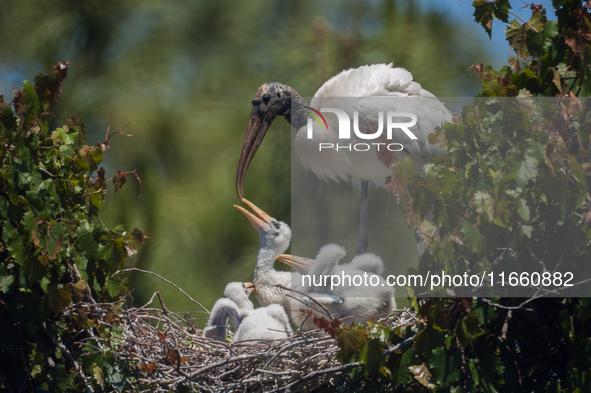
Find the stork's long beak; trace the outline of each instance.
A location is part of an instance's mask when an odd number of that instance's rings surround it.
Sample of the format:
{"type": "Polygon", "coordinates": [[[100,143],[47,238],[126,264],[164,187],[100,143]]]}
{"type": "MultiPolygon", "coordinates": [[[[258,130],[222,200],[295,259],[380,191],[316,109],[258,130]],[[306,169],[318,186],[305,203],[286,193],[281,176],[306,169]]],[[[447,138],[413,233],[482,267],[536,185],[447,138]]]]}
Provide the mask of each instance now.
{"type": "Polygon", "coordinates": [[[243,284],[247,290],[249,295],[250,294],[256,291],[255,285],[251,282],[243,282],[243,284]]]}
{"type": "Polygon", "coordinates": [[[286,264],[292,268],[296,271],[301,274],[308,274],[312,265],[314,261],[313,259],[286,254],[282,254],[278,256],[277,255],[276,260],[286,264]]]}
{"type": "Polygon", "coordinates": [[[250,212],[244,208],[237,205],[232,205],[237,209],[243,213],[249,220],[255,228],[260,233],[264,231],[264,228],[268,226],[274,219],[251,202],[243,198],[242,201],[253,211],[250,212]]]}
{"type": "Polygon", "coordinates": [[[254,156],[269,128],[276,116],[276,112],[270,108],[265,109],[258,106],[253,106],[249,120],[248,126],[246,131],[236,177],[236,191],[240,200],[242,200],[243,190],[243,185],[247,170],[254,156]]]}

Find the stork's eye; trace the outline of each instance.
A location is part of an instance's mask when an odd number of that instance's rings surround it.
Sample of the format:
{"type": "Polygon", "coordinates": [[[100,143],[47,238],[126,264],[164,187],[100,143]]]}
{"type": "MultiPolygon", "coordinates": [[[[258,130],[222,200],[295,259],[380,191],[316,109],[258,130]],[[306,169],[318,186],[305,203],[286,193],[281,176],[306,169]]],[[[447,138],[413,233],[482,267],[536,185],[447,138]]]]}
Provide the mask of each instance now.
{"type": "Polygon", "coordinates": [[[280,226],[278,222],[277,221],[273,221],[272,224],[276,229],[279,229],[280,226]]]}
{"type": "Polygon", "coordinates": [[[271,95],[267,93],[265,93],[264,95],[263,93],[262,99],[265,104],[268,104],[269,100],[270,102],[271,96],[271,95]]]}

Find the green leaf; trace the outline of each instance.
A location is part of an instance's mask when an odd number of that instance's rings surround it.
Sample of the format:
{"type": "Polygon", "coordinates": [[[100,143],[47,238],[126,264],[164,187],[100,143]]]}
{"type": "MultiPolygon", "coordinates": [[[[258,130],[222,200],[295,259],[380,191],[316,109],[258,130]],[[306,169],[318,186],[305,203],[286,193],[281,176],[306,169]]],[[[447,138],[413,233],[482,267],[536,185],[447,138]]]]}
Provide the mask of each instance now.
{"type": "Polygon", "coordinates": [[[491,33],[492,35],[493,11],[493,5],[491,2],[484,0],[475,0],[472,4],[475,10],[473,15],[477,23],[481,24],[489,36],[489,38],[492,38],[491,33]]]}
{"type": "Polygon", "coordinates": [[[105,260],[109,267],[109,268],[114,270],[119,268],[122,263],[126,260],[128,256],[127,251],[125,247],[125,240],[122,238],[118,238],[115,240],[110,242],[103,248],[102,252],[102,256],[105,260]]]}
{"type": "Polygon", "coordinates": [[[483,246],[485,239],[483,235],[480,232],[477,226],[473,226],[473,225],[466,221],[462,225],[462,231],[464,234],[464,240],[463,238],[465,244],[471,252],[476,252],[480,250],[483,246]]]}
{"type": "Polygon", "coordinates": [[[472,342],[478,332],[480,328],[478,316],[476,312],[472,311],[463,319],[461,321],[456,328],[456,334],[462,345],[466,346],[472,342]]]}
{"type": "Polygon", "coordinates": [[[429,367],[433,374],[434,381],[440,384],[448,382],[453,382],[459,379],[459,370],[460,360],[458,356],[448,356],[442,347],[433,349],[433,354],[429,363],[429,367]]]}
{"type": "Polygon", "coordinates": [[[104,203],[104,194],[102,190],[98,190],[98,191],[92,193],[91,195],[90,202],[93,207],[98,211],[99,211],[104,203]]]}
{"type": "Polygon", "coordinates": [[[469,365],[471,372],[477,385],[479,385],[484,392],[498,392],[502,391],[498,385],[497,381],[502,376],[504,368],[501,359],[497,358],[494,354],[489,353],[478,359],[478,362],[470,362],[469,365]]]}
{"type": "Polygon", "coordinates": [[[353,329],[346,331],[343,329],[338,329],[336,336],[337,341],[340,351],[337,357],[342,363],[348,363],[355,352],[356,352],[359,340],[359,335],[357,329],[353,329]]]}
{"type": "Polygon", "coordinates": [[[93,377],[98,384],[101,388],[104,388],[104,378],[102,369],[99,366],[95,365],[94,365],[92,369],[92,373],[93,377]]]}
{"type": "Polygon", "coordinates": [[[23,238],[19,235],[17,231],[8,220],[5,220],[3,228],[3,239],[8,248],[9,254],[14,260],[18,264],[23,264],[25,259],[25,253],[26,247],[24,243],[23,238]]]}
{"type": "Polygon", "coordinates": [[[557,34],[558,36],[558,21],[552,20],[550,20],[545,23],[543,32],[544,32],[545,37],[549,39],[554,38],[557,34]]]}
{"type": "Polygon", "coordinates": [[[519,199],[517,203],[517,211],[519,215],[525,222],[529,222],[530,218],[530,210],[525,200],[523,199],[519,199]]]}
{"type": "Polygon", "coordinates": [[[571,169],[573,174],[583,187],[586,187],[585,171],[582,167],[578,162],[574,156],[568,155],[569,165],[570,163],[571,169]]]}
{"type": "Polygon", "coordinates": [[[415,348],[418,353],[427,356],[431,354],[433,348],[443,346],[444,342],[444,338],[443,334],[437,331],[431,326],[427,326],[415,335],[415,348]]]}
{"type": "Polygon", "coordinates": [[[530,28],[524,24],[520,24],[516,19],[510,21],[505,32],[507,41],[509,42],[510,48],[514,50],[519,58],[526,60],[530,56],[527,48],[526,39],[526,32],[530,28]]]}
{"type": "Polygon", "coordinates": [[[8,275],[0,278],[0,291],[4,293],[9,293],[10,291],[9,290],[10,286],[14,283],[15,279],[14,275],[8,275]]]}
{"type": "Polygon", "coordinates": [[[49,391],[54,392],[65,392],[72,388],[73,384],[73,380],[77,377],[77,373],[73,372],[67,372],[64,364],[57,364],[54,368],[48,375],[48,383],[49,391]]]}
{"type": "Polygon", "coordinates": [[[524,225],[522,226],[521,227],[521,231],[527,238],[531,238],[531,234],[532,234],[533,227],[528,225],[524,225]]]}
{"type": "Polygon", "coordinates": [[[24,214],[23,219],[23,225],[22,229],[27,233],[31,231],[32,230],[36,231],[37,227],[36,220],[31,211],[28,211],[24,214]]]}
{"type": "Polygon", "coordinates": [[[364,365],[365,376],[369,378],[369,375],[381,370],[379,370],[380,366],[384,361],[382,353],[382,350],[379,339],[373,339],[360,345],[359,354],[359,360],[360,364],[364,365]]]}
{"type": "Polygon", "coordinates": [[[493,12],[493,16],[497,19],[501,20],[502,22],[506,23],[508,22],[509,12],[511,8],[509,1],[510,0],[495,0],[494,3],[493,12]]]}
{"type": "Polygon", "coordinates": [[[100,259],[99,247],[93,237],[92,233],[85,228],[81,226],[77,231],[78,245],[81,251],[89,258],[100,259]]]}
{"type": "Polygon", "coordinates": [[[494,208],[493,201],[491,197],[488,193],[477,191],[474,197],[474,201],[476,208],[476,212],[477,212],[485,216],[489,221],[493,221],[495,217],[494,212],[494,208]]]}
{"type": "Polygon", "coordinates": [[[122,277],[121,274],[118,274],[114,276],[109,278],[107,284],[107,290],[109,294],[112,298],[115,298],[120,294],[121,288],[122,277]]]}
{"type": "Polygon", "coordinates": [[[434,216],[434,221],[439,229],[441,238],[442,237],[446,236],[449,231],[455,228],[460,222],[463,216],[462,210],[458,202],[454,201],[448,204],[444,205],[438,201],[435,203],[434,216]]]}
{"type": "Polygon", "coordinates": [[[521,187],[524,187],[528,182],[536,177],[538,173],[538,166],[539,160],[527,154],[524,155],[522,160],[514,162],[510,168],[509,173],[517,176],[515,180],[516,184],[521,187]]]}

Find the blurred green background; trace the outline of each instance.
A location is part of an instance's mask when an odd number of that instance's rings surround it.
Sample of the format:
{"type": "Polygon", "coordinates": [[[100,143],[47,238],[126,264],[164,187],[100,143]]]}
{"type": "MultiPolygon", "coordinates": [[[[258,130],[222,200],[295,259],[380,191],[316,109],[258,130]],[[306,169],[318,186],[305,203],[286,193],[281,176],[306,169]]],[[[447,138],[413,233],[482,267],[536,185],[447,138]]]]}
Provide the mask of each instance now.
{"type": "MultiPolygon", "coordinates": [[[[151,270],[176,283],[208,308],[220,296],[227,281],[251,281],[258,244],[258,234],[232,204],[236,202],[235,173],[254,93],[261,84],[274,80],[292,86],[304,96],[311,96],[322,83],[345,68],[382,62],[409,69],[424,88],[441,97],[474,96],[481,83],[467,71],[471,64],[490,61],[483,49],[487,43],[474,38],[479,27],[468,17],[461,23],[416,2],[388,1],[207,1],[35,0],[3,1],[0,10],[0,69],[2,93],[21,88],[23,78],[32,80],[36,71],[48,72],[59,60],[73,61],[60,101],[52,110],[56,127],[74,113],[85,121],[89,129],[88,143],[102,141],[109,123],[109,109],[112,115],[112,131],[131,123],[126,130],[134,137],[114,136],[104,162],[108,177],[119,169],[142,172],[142,197],[138,183],[132,177],[114,200],[112,194],[101,215],[108,226],[124,223],[130,230],[137,226],[154,238],[131,261],[131,266],[151,270]]],[[[272,126],[249,171],[245,184],[245,196],[276,218],[290,223],[290,126],[280,118],[272,126]]],[[[169,308],[176,311],[194,310],[195,305],[167,284],[151,276],[139,273],[130,275],[134,299],[138,305],[147,301],[155,290],[162,292],[169,308]]],[[[403,226],[404,235],[393,239],[411,257],[415,246],[411,230],[403,226]]],[[[355,242],[345,245],[352,255],[355,242]]],[[[380,198],[387,200],[385,190],[380,198]]]]}

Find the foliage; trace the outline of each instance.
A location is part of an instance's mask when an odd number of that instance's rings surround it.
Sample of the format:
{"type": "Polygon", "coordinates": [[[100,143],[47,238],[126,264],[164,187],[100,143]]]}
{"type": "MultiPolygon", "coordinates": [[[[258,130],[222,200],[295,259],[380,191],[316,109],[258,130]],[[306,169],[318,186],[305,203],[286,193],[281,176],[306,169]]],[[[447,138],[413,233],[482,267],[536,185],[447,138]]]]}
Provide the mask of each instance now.
{"type": "Polygon", "coordinates": [[[98,214],[104,203],[108,182],[112,181],[116,191],[124,184],[127,173],[119,172],[109,179],[105,179],[105,169],[99,166],[109,145],[109,138],[122,130],[107,135],[103,143],[92,145],[83,144],[87,133],[85,124],[72,115],[64,125],[54,130],[50,127],[52,105],[60,96],[70,63],[62,62],[48,74],[37,73],[34,83],[25,81],[23,90],[16,91],[13,100],[7,104],[0,95],[0,129],[2,162],[0,168],[0,254],[0,336],[0,384],[15,391],[32,391],[36,387],[51,391],[63,391],[67,388],[83,389],[87,386],[101,387],[122,386],[125,379],[125,367],[120,367],[109,352],[91,355],[95,350],[74,344],[84,339],[96,346],[101,346],[85,329],[94,325],[92,312],[87,305],[74,315],[71,311],[74,305],[117,300],[127,291],[127,284],[120,274],[115,275],[143,241],[144,234],[137,228],[129,234],[121,225],[111,230],[104,226],[98,214]]]}
{"type": "MultiPolygon", "coordinates": [[[[157,272],[188,291],[209,309],[220,295],[227,282],[251,280],[258,243],[258,233],[230,206],[237,201],[234,184],[236,167],[251,107],[250,102],[259,85],[274,80],[294,87],[301,95],[310,96],[329,78],[346,68],[375,63],[389,63],[409,69],[424,88],[441,97],[472,95],[480,89],[477,78],[466,78],[466,64],[487,60],[484,42],[478,39],[464,40],[479,26],[466,26],[428,5],[413,2],[385,0],[343,1],[183,1],[173,2],[149,0],[126,2],[111,0],[89,3],[66,0],[11,1],[0,13],[0,88],[8,92],[39,69],[47,69],[59,59],[70,59],[75,62],[59,101],[51,106],[56,119],[64,119],[75,113],[88,125],[88,140],[94,142],[104,139],[104,105],[113,110],[113,124],[130,121],[137,137],[130,143],[114,143],[109,150],[108,174],[119,168],[135,168],[144,175],[142,198],[137,200],[138,191],[117,194],[115,205],[101,209],[101,219],[112,228],[119,223],[157,234],[158,241],[139,251],[134,261],[136,267],[157,272]]],[[[273,124],[250,167],[245,192],[247,197],[289,224],[290,214],[290,125],[280,119],[273,124]]],[[[194,305],[175,290],[153,277],[131,272],[130,282],[137,305],[146,303],[156,289],[160,291],[172,310],[190,310],[194,305]]],[[[397,239],[395,247],[413,262],[412,231],[401,230],[408,239],[397,239]]],[[[319,242],[312,252],[328,242],[322,230],[315,228],[309,237],[319,242]]],[[[343,202],[354,203],[355,190],[343,183],[347,195],[343,202]]],[[[316,178],[307,188],[321,191],[324,182],[316,178]]],[[[338,239],[345,245],[356,241],[356,232],[348,239],[338,239]]],[[[392,215],[398,225],[404,217],[398,212],[392,215]]],[[[126,187],[137,188],[137,183],[131,181],[126,187]]]]}
{"type": "MultiPolygon", "coordinates": [[[[545,9],[531,4],[532,17],[527,21],[509,20],[511,11],[507,0],[473,2],[476,20],[489,32],[494,17],[507,23],[507,39],[516,53],[500,71],[479,64],[474,67],[483,81],[483,90],[470,106],[464,107],[460,115],[428,139],[446,145],[447,157],[436,159],[424,177],[415,174],[410,160],[395,163],[390,188],[396,193],[408,186],[413,197],[407,200],[407,222],[413,226],[435,226],[435,232],[423,237],[428,246],[420,261],[419,271],[424,277],[428,271],[444,271],[448,274],[479,274],[484,271],[572,271],[581,293],[588,296],[589,263],[591,255],[591,101],[581,97],[589,95],[591,4],[568,0],[554,0],[557,21],[547,20],[545,9]],[[432,224],[422,220],[432,216],[432,224]]],[[[453,298],[410,298],[422,324],[418,332],[390,331],[375,325],[342,329],[338,333],[342,361],[364,360],[351,377],[360,387],[368,387],[377,381],[384,386],[435,390],[443,392],[560,391],[588,391],[591,371],[591,300],[587,298],[548,298],[537,288],[518,293],[528,299],[509,297],[516,289],[507,287],[476,295],[468,291],[453,298]],[[383,351],[414,334],[412,347],[394,352],[401,362],[395,365],[383,351]]]]}

